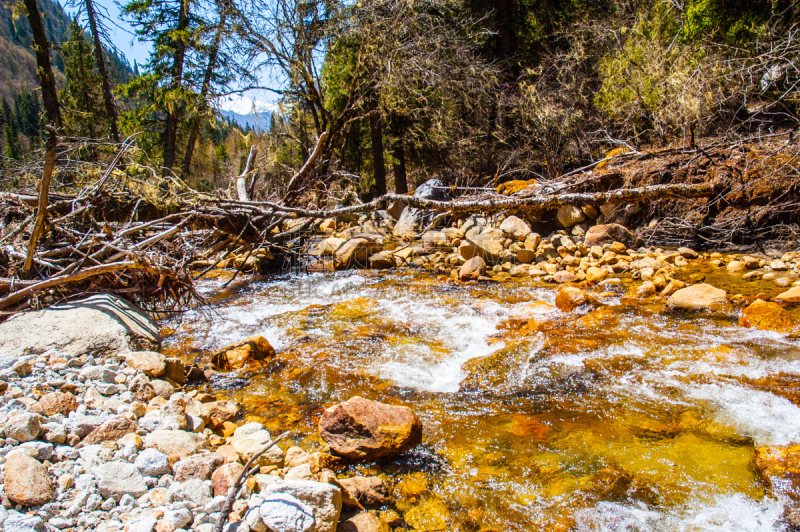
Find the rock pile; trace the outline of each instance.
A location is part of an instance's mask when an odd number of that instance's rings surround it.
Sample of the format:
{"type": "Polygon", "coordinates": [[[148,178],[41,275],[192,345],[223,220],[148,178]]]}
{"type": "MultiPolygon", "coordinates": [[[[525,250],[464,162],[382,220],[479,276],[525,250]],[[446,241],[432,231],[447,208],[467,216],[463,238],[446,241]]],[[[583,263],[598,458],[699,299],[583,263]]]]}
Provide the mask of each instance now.
{"type": "MultiPolygon", "coordinates": [[[[65,352],[54,349],[31,355],[37,345],[19,345],[8,353],[0,373],[0,480],[2,489],[0,524],[5,531],[79,531],[172,532],[184,530],[211,532],[221,522],[231,531],[284,532],[296,531],[335,532],[344,505],[354,509],[374,508],[386,502],[387,490],[379,477],[338,478],[330,467],[336,459],[328,454],[274,446],[256,460],[257,472],[245,482],[229,516],[221,513],[227,498],[244,469],[244,464],[271,442],[272,435],[259,423],[238,424],[239,405],[203,393],[181,389],[192,368],[153,350],[131,352],[123,338],[116,338],[103,353],[89,354],[73,348],[65,352]]],[[[346,413],[337,434],[346,441],[355,441],[359,422],[374,429],[370,437],[341,454],[360,458],[383,457],[409,449],[421,441],[421,423],[410,410],[355,398],[331,410],[346,413]]],[[[275,352],[266,340],[255,336],[219,352],[218,356],[232,368],[257,363],[275,352]]],[[[386,526],[376,514],[355,515],[351,510],[342,521],[357,530],[383,530],[386,526]],[[373,528],[361,528],[360,522],[373,524],[373,528]]],[[[144,326],[155,328],[154,324],[142,314],[144,326]]],[[[34,313],[25,319],[43,319],[34,313]]]]}

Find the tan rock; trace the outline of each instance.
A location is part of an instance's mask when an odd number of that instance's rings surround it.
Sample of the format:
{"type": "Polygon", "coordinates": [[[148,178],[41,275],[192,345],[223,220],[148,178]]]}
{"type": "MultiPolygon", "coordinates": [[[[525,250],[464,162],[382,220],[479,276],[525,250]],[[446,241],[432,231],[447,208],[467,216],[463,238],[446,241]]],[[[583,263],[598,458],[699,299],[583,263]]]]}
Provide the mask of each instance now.
{"type": "Polygon", "coordinates": [[[52,392],[44,395],[39,401],[39,406],[41,407],[43,414],[49,417],[60,413],[67,417],[69,413],[76,410],[78,406],[78,402],[74,395],[68,393],[58,392],[52,392]]]}
{"type": "Polygon", "coordinates": [[[680,255],[686,259],[691,259],[689,260],[697,259],[699,255],[696,251],[686,247],[682,247],[677,250],[680,255]]]}
{"type": "Polygon", "coordinates": [[[463,240],[459,246],[459,252],[462,257],[467,260],[477,256],[483,258],[488,264],[496,264],[500,261],[504,250],[503,241],[483,234],[463,240]]]}
{"type": "Polygon", "coordinates": [[[157,430],[145,436],[145,448],[154,448],[169,456],[174,456],[181,458],[195,454],[200,450],[208,448],[208,444],[204,436],[180,430],[157,430]]]}
{"type": "Polygon", "coordinates": [[[290,468],[309,463],[311,455],[299,447],[293,446],[286,451],[284,459],[284,466],[290,468]]]}
{"type": "Polygon", "coordinates": [[[589,248],[606,243],[620,242],[630,249],[635,249],[643,246],[643,241],[628,229],[618,224],[606,224],[593,226],[586,234],[584,244],[589,248]]]}
{"type": "Polygon", "coordinates": [[[165,359],[165,369],[162,375],[164,378],[179,384],[184,384],[187,380],[185,368],[185,365],[181,359],[176,357],[170,357],[165,359]]]}
{"type": "Polygon", "coordinates": [[[459,270],[459,280],[463,281],[476,280],[480,277],[485,275],[486,271],[486,262],[479,256],[475,256],[466,261],[459,270]]]}
{"type": "Polygon", "coordinates": [[[365,268],[368,264],[368,257],[380,251],[382,247],[373,237],[362,235],[348,240],[337,249],[334,257],[333,266],[335,270],[344,270],[354,268],[365,268]]]}
{"type": "Polygon", "coordinates": [[[193,479],[206,480],[210,479],[215,471],[224,464],[225,460],[223,456],[213,452],[211,453],[201,453],[190,456],[176,462],[173,467],[174,479],[178,482],[182,482],[193,479]]]}
{"type": "Polygon", "coordinates": [[[524,264],[530,264],[534,262],[536,256],[534,251],[526,249],[523,249],[516,251],[516,258],[519,263],[524,264]]]}
{"type": "Polygon", "coordinates": [[[778,304],[758,299],[744,309],[739,320],[739,325],[743,327],[751,327],[763,330],[770,330],[783,333],[791,331],[796,326],[791,316],[783,307],[778,304]]]}
{"type": "Polygon", "coordinates": [[[532,232],[530,227],[527,222],[513,215],[505,219],[502,223],[499,228],[506,236],[516,241],[524,241],[532,232]]]}
{"type": "Polygon", "coordinates": [[[728,312],[733,309],[727,299],[725,291],[708,284],[703,283],[694,285],[678,290],[669,297],[667,304],[667,311],[701,311],[728,312]]]}
{"type": "Polygon", "coordinates": [[[564,270],[556,272],[553,276],[554,280],[558,283],[562,284],[575,282],[578,278],[574,273],[564,270]]]}
{"type": "Polygon", "coordinates": [[[20,450],[7,454],[4,468],[5,482],[5,494],[11,501],[24,506],[31,506],[44,504],[53,501],[55,497],[55,488],[46,467],[26,452],[20,450]]]}
{"type": "Polygon", "coordinates": [[[370,512],[362,512],[341,523],[337,529],[337,532],[391,532],[390,528],[381,518],[370,512]]]}
{"type": "Polygon", "coordinates": [[[800,303],[800,286],[796,286],[778,295],[774,300],[784,303],[791,304],[795,304],[800,303]]]}
{"type": "Polygon", "coordinates": [[[540,235],[536,233],[530,233],[526,238],[524,242],[524,248],[529,251],[536,252],[542,240],[540,235]]]}
{"type": "Polygon", "coordinates": [[[243,465],[237,462],[230,462],[221,466],[212,473],[211,479],[214,489],[214,496],[227,496],[229,488],[233,487],[244,469],[243,465]]]}
{"type": "Polygon", "coordinates": [[[582,210],[578,207],[573,205],[567,205],[559,208],[557,212],[557,218],[562,227],[570,228],[586,219],[586,217],[582,210]]]}
{"type": "Polygon", "coordinates": [[[373,269],[390,269],[395,267],[396,263],[394,258],[391,252],[387,251],[383,251],[378,253],[374,254],[369,257],[369,267],[373,269]]]}
{"type": "Polygon", "coordinates": [[[320,224],[319,229],[324,232],[334,232],[336,229],[336,221],[331,218],[326,219],[320,224]]]}
{"type": "Polygon", "coordinates": [[[557,294],[555,303],[557,308],[564,312],[569,312],[583,305],[596,305],[597,301],[595,297],[588,293],[576,287],[566,286],[568,287],[561,288],[558,294],[557,294]]]}
{"type": "Polygon", "coordinates": [[[668,297],[676,292],[681,289],[686,288],[686,283],[679,280],[671,279],[661,292],[660,296],[668,297]]]}
{"type": "Polygon", "coordinates": [[[586,272],[586,281],[589,283],[596,283],[601,281],[607,277],[609,273],[608,270],[596,267],[589,267],[586,272]]]}
{"type": "Polygon", "coordinates": [[[116,441],[120,439],[124,436],[131,433],[135,433],[139,428],[137,424],[122,416],[115,416],[103,423],[83,439],[82,445],[92,445],[101,443],[105,441],[116,441]]]}
{"type": "Polygon", "coordinates": [[[747,267],[745,263],[741,261],[736,261],[736,260],[729,263],[726,268],[729,273],[734,274],[742,274],[747,271],[747,267]]]}
{"type": "Polygon", "coordinates": [[[382,480],[378,477],[350,477],[352,478],[339,479],[338,482],[342,489],[343,501],[345,505],[356,507],[379,507],[386,503],[388,498],[388,491],[382,480]]]}
{"type": "Polygon", "coordinates": [[[333,256],[339,247],[347,241],[345,239],[334,237],[330,237],[325,239],[317,245],[316,249],[312,250],[311,254],[315,256],[333,256]]]}
{"type": "Polygon", "coordinates": [[[413,448],[422,441],[422,423],[409,407],[393,406],[369,400],[356,396],[345,402],[325,409],[319,422],[320,436],[336,454],[352,460],[371,460],[395,455],[413,448]]]}
{"type": "Polygon", "coordinates": [[[239,411],[239,407],[235,402],[224,400],[220,400],[202,404],[203,418],[208,422],[215,426],[219,425],[223,422],[236,420],[235,419],[239,411]]]}
{"type": "Polygon", "coordinates": [[[252,336],[234,344],[228,346],[219,351],[212,356],[212,363],[224,371],[229,371],[244,368],[248,366],[257,366],[275,355],[275,350],[263,336],[252,336]]]}
{"type": "Polygon", "coordinates": [[[166,358],[163,354],[152,351],[133,351],[125,354],[126,363],[135,370],[140,371],[153,378],[161,376],[165,370],[166,358]]]}
{"type": "Polygon", "coordinates": [[[636,293],[637,297],[644,298],[649,298],[655,296],[657,292],[655,285],[650,281],[645,281],[637,288],[636,293]]]}

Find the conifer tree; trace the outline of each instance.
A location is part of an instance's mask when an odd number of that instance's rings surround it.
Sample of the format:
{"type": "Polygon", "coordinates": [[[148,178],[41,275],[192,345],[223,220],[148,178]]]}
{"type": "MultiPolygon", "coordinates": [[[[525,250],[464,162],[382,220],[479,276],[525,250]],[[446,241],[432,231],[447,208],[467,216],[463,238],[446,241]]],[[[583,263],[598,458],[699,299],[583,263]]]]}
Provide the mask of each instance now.
{"type": "Polygon", "coordinates": [[[102,125],[104,121],[102,102],[102,96],[100,92],[101,76],[95,69],[96,64],[91,45],[86,39],[83,31],[77,23],[73,22],[70,27],[70,37],[63,47],[63,52],[66,57],[65,69],[67,77],[67,87],[61,92],[61,99],[65,113],[65,125],[70,133],[77,136],[93,138],[99,133],[97,125],[102,125]]]}

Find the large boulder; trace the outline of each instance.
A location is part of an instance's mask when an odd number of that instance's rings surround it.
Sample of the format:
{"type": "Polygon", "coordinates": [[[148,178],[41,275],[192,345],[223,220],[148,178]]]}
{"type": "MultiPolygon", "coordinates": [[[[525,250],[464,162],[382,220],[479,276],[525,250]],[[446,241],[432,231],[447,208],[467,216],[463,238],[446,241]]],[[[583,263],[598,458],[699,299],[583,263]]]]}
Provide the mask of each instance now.
{"type": "Polygon", "coordinates": [[[393,456],[413,448],[422,441],[422,423],[412,410],[407,407],[387,405],[356,396],[345,402],[325,409],[319,422],[320,437],[330,446],[333,452],[351,460],[373,460],[393,456]]]}
{"type": "Polygon", "coordinates": [[[640,247],[644,244],[643,240],[626,228],[618,224],[605,224],[591,227],[586,234],[584,243],[586,247],[590,247],[607,243],[620,242],[630,249],[640,247]]]}
{"type": "Polygon", "coordinates": [[[354,268],[368,268],[368,257],[381,251],[382,245],[374,238],[368,235],[362,235],[348,240],[337,249],[334,256],[333,264],[334,270],[344,270],[354,268]]]}
{"type": "MultiPolygon", "coordinates": [[[[290,481],[278,481],[267,486],[258,494],[267,502],[275,497],[286,496],[295,498],[312,510],[315,525],[311,528],[305,529],[317,532],[335,532],[341,511],[342,499],[341,490],[337,487],[330,484],[306,480],[294,480],[290,481]]],[[[265,513],[262,505],[261,515],[264,519],[265,513]]]]}
{"type": "Polygon", "coordinates": [[[224,371],[228,371],[240,369],[250,366],[256,366],[275,355],[275,350],[265,338],[261,336],[252,336],[241,341],[225,347],[219,351],[212,355],[212,363],[224,371]]]}
{"type": "Polygon", "coordinates": [[[57,350],[63,354],[72,356],[90,354],[103,356],[116,354],[121,351],[142,350],[156,350],[160,347],[161,337],[157,326],[144,311],[117,296],[102,294],[71,303],[54,306],[44,310],[17,314],[0,325],[0,357],[17,357],[27,354],[39,354],[49,350],[57,350]]]}
{"type": "Polygon", "coordinates": [[[696,311],[728,313],[732,310],[732,306],[728,301],[726,292],[709,284],[704,283],[694,285],[678,290],[670,296],[667,302],[667,310],[674,312],[689,312],[696,311]]]}
{"type": "MultiPolygon", "coordinates": [[[[393,230],[393,235],[398,238],[410,239],[416,236],[418,232],[429,225],[433,218],[437,213],[434,211],[428,211],[421,209],[406,207],[403,211],[393,230]]],[[[440,201],[450,201],[454,199],[452,191],[447,187],[438,179],[431,179],[419,186],[412,196],[422,199],[440,201]]]]}
{"type": "Polygon", "coordinates": [[[5,480],[5,493],[10,500],[24,506],[40,505],[53,501],[55,497],[55,489],[45,466],[25,451],[19,450],[7,454],[4,470],[5,480]]]}

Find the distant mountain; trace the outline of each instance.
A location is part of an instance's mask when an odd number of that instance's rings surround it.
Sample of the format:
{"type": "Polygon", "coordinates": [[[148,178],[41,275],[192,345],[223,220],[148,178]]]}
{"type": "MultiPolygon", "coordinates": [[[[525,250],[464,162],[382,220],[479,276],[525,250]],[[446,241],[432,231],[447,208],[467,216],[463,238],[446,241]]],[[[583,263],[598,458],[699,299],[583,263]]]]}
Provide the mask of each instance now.
{"type": "MultiPolygon", "coordinates": [[[[13,96],[39,88],[35,56],[31,44],[32,36],[27,17],[23,14],[15,19],[13,7],[14,2],[0,2],[0,100],[4,96],[10,101],[13,96]]],[[[43,16],[49,42],[59,45],[69,40],[68,30],[71,18],[55,0],[37,0],[43,16]]],[[[119,81],[124,83],[132,76],[132,69],[125,59],[107,50],[110,64],[119,81]]],[[[64,67],[64,60],[59,51],[55,51],[52,56],[57,84],[61,87],[65,84],[64,67]]]]}
{"type": "Polygon", "coordinates": [[[240,127],[245,128],[262,131],[269,131],[271,118],[272,113],[268,111],[246,114],[241,114],[234,111],[220,109],[217,111],[219,115],[228,121],[239,125],[240,127]]]}

